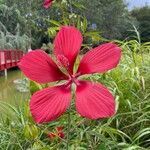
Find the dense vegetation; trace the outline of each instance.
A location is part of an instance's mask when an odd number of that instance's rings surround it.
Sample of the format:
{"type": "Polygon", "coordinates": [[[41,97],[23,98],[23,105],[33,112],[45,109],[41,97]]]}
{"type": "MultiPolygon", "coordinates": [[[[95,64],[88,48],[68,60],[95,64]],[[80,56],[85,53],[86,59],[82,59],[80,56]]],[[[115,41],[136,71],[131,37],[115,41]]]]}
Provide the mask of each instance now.
{"type": "Polygon", "coordinates": [[[137,19],[139,26],[139,31],[141,36],[142,42],[145,42],[150,41],[150,7],[146,6],[142,8],[138,8],[131,11],[131,15],[137,19]]]}
{"type": "Polygon", "coordinates": [[[29,38],[26,34],[27,33],[22,32],[22,24],[25,24],[24,17],[19,13],[21,12],[14,7],[16,6],[7,7],[9,6],[0,3],[0,37],[0,49],[20,49],[26,51],[28,48],[29,43],[30,39],[29,38]]]}
{"type": "MultiPolygon", "coordinates": [[[[93,0],[92,5],[89,0],[77,0],[57,1],[51,9],[44,9],[42,6],[43,0],[28,0],[26,2],[23,0],[0,0],[0,16],[1,17],[0,24],[0,31],[1,35],[0,40],[3,46],[1,46],[3,49],[4,45],[7,49],[7,47],[23,48],[19,45],[23,45],[24,45],[23,49],[26,47],[34,49],[41,47],[43,43],[47,43],[53,39],[52,37],[49,37],[46,31],[51,27],[53,27],[55,22],[51,22],[50,20],[60,21],[60,20],[64,19],[63,23],[68,24],[67,20],[72,18],[72,19],[76,20],[82,19],[83,16],[87,18],[88,22],[88,29],[90,29],[98,31],[100,36],[104,38],[112,40],[117,39],[121,40],[128,39],[134,39],[135,35],[133,26],[135,26],[141,35],[141,42],[149,42],[149,21],[150,15],[148,6],[144,7],[141,9],[135,9],[130,12],[127,8],[127,4],[125,4],[123,0],[104,0],[96,1],[98,0],[93,0]],[[17,47],[14,41],[12,41],[12,36],[14,36],[18,39],[17,47]],[[20,41],[19,37],[25,41],[24,43],[20,44],[20,41]],[[67,15],[68,13],[68,18],[62,18],[67,15]],[[19,34],[18,32],[18,28],[16,29],[19,25],[19,34]],[[4,30],[8,32],[6,34],[4,30]],[[71,4],[68,6],[67,4],[71,4]]],[[[93,36],[94,39],[98,38],[93,36]]],[[[74,22],[71,23],[74,24],[74,22]]]]}
{"type": "MultiPolygon", "coordinates": [[[[11,11],[12,14],[7,14],[8,12],[1,11],[0,15],[2,16],[1,23],[13,37],[17,33],[15,29],[18,23],[21,29],[18,40],[23,36],[30,38],[26,50],[32,45],[32,48],[41,47],[44,42],[43,49],[47,50],[51,53],[52,45],[52,40],[55,36],[61,25],[75,25],[82,33],[84,37],[84,43],[82,47],[82,54],[92,47],[97,45],[100,43],[111,41],[115,42],[122,47],[122,58],[118,68],[104,74],[95,74],[91,76],[84,76],[85,79],[89,78],[94,81],[102,83],[108,87],[116,98],[116,115],[111,118],[93,121],[83,118],[76,113],[73,102],[70,112],[71,116],[70,145],[70,150],[146,150],[150,149],[150,79],[150,61],[149,57],[150,51],[150,41],[141,33],[146,32],[141,29],[142,23],[144,18],[136,14],[137,10],[129,12],[122,0],[118,0],[114,4],[114,0],[107,0],[93,1],[92,6],[89,0],[61,1],[55,2],[53,6],[49,11],[42,8],[42,0],[36,0],[37,3],[27,0],[25,4],[23,0],[0,0],[0,8],[7,6],[8,8],[16,6],[15,11],[11,11]],[[5,16],[13,15],[17,12],[21,14],[21,16],[17,15],[11,19],[6,20],[5,16]],[[93,23],[96,24],[93,29],[93,23]],[[87,8],[89,12],[87,14],[87,8]],[[25,5],[29,7],[24,7],[25,5]],[[94,8],[99,8],[98,10],[94,8]]],[[[42,125],[38,125],[33,122],[28,106],[30,98],[22,101],[22,105],[17,106],[13,106],[4,102],[0,102],[0,109],[2,112],[0,120],[0,150],[63,150],[66,148],[67,121],[68,111],[59,119],[48,124],[42,125]],[[60,137],[51,138],[48,133],[56,132],[56,128],[61,126],[65,127],[63,130],[65,137],[61,139],[60,137]]],[[[31,95],[36,91],[48,86],[29,81],[30,85],[30,91],[31,95]]],[[[1,29],[2,34],[5,32],[1,29]]]]}

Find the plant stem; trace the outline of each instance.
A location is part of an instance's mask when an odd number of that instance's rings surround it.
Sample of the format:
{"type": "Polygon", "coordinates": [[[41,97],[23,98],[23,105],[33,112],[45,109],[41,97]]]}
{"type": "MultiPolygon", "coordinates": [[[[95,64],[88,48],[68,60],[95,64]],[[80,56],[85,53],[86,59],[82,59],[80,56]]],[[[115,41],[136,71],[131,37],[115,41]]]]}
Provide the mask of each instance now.
{"type": "Polygon", "coordinates": [[[69,137],[71,125],[71,117],[70,110],[69,108],[68,115],[68,120],[67,133],[67,141],[66,150],[69,150],[69,147],[70,137],[69,137]]]}

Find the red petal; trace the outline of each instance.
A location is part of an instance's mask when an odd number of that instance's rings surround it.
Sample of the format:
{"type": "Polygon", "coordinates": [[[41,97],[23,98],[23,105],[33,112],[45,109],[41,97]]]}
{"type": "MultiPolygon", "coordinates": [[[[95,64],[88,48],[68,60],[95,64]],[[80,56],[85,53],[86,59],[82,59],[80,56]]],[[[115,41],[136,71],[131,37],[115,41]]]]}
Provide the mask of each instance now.
{"type": "Polygon", "coordinates": [[[50,139],[54,139],[56,136],[56,134],[55,134],[51,132],[51,133],[48,134],[48,136],[50,139]]]}
{"type": "Polygon", "coordinates": [[[52,5],[52,1],[54,0],[44,0],[44,2],[43,6],[47,9],[52,5]]]}
{"type": "Polygon", "coordinates": [[[62,126],[60,126],[56,128],[57,132],[59,132],[63,131],[64,127],[62,126]]]}
{"type": "Polygon", "coordinates": [[[40,50],[35,50],[37,51],[32,51],[28,53],[23,57],[21,61],[18,65],[19,67],[28,78],[39,83],[47,83],[53,81],[57,81],[66,78],[64,74],[62,73],[54,62],[44,51],[40,50]]]}
{"type": "Polygon", "coordinates": [[[59,134],[58,132],[58,136],[63,139],[65,136],[64,132],[60,132],[59,134]]]}
{"type": "Polygon", "coordinates": [[[115,114],[115,103],[114,99],[112,95],[108,90],[107,88],[102,85],[97,83],[93,83],[86,81],[80,81],[80,85],[78,85],[76,93],[76,107],[77,111],[81,114],[81,116],[91,119],[105,118],[110,117],[115,114]]]}
{"type": "Polygon", "coordinates": [[[81,74],[85,74],[100,73],[105,72],[116,67],[118,64],[121,57],[121,48],[119,48],[116,44],[110,43],[106,43],[108,44],[103,44],[91,50],[84,55],[79,66],[78,72],[81,74]]]}
{"type": "Polygon", "coordinates": [[[58,33],[55,39],[54,44],[54,52],[57,58],[60,54],[62,57],[62,55],[66,57],[68,59],[69,63],[69,70],[72,74],[73,70],[73,66],[76,58],[78,54],[81,47],[81,46],[83,39],[81,34],[79,30],[74,27],[67,26],[63,26],[58,33]]]}
{"type": "Polygon", "coordinates": [[[62,86],[50,87],[45,89],[37,92],[32,96],[30,103],[30,107],[31,113],[34,119],[37,123],[46,123],[54,120],[61,116],[66,110],[69,107],[71,99],[71,93],[70,88],[69,88],[64,85],[60,85],[62,86]]]}

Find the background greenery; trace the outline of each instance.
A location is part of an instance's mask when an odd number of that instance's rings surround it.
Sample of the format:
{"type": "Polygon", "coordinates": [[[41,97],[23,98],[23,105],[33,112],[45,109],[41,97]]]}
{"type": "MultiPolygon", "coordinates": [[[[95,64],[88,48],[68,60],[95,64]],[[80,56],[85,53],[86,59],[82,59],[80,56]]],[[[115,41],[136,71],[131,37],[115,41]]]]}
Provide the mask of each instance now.
{"type": "Polygon", "coordinates": [[[150,39],[150,35],[149,31],[150,23],[149,19],[150,17],[150,9],[147,5],[146,7],[134,9],[130,12],[127,8],[127,4],[122,0],[92,0],[92,4],[90,0],[57,0],[51,9],[45,9],[42,7],[43,3],[43,0],[0,0],[0,34],[1,32],[0,42],[1,48],[6,47],[10,47],[21,48],[25,50],[32,47],[32,49],[40,48],[44,43],[48,43],[52,40],[54,36],[50,36],[50,32],[54,33],[57,28],[60,24],[70,24],[66,21],[72,20],[71,24],[75,24],[79,26],[79,22],[85,17],[88,20],[84,20],[82,23],[83,28],[87,28],[84,26],[86,25],[88,29],[93,31],[90,35],[97,31],[98,36],[94,34],[92,37],[97,43],[104,41],[100,37],[111,40],[118,39],[118,40],[131,39],[135,39],[136,37],[133,26],[138,30],[141,36],[141,42],[148,42],[150,39]],[[11,36],[17,36],[16,39],[17,39],[25,42],[20,44],[20,42],[17,43],[12,40],[11,36]],[[20,38],[24,40],[21,40],[18,39],[20,38]],[[19,27],[19,32],[17,31],[19,27]],[[24,48],[21,46],[24,45],[24,48]],[[47,32],[47,28],[49,32],[47,32]]]}
{"type": "MultiPolygon", "coordinates": [[[[116,98],[116,115],[109,119],[103,119],[92,121],[83,118],[78,115],[74,108],[74,103],[72,104],[71,115],[70,150],[146,150],[150,149],[150,64],[150,60],[149,56],[150,52],[149,27],[149,7],[135,9],[129,12],[122,0],[93,0],[93,3],[89,0],[57,0],[50,9],[46,10],[42,7],[43,1],[41,0],[0,0],[0,6],[1,26],[2,24],[1,32],[4,36],[0,40],[4,39],[9,34],[14,37],[18,36],[17,41],[24,36],[28,39],[26,44],[25,52],[30,47],[33,49],[43,47],[44,50],[51,52],[53,46],[52,42],[61,25],[73,25],[80,29],[84,37],[84,43],[81,52],[84,53],[92,47],[104,42],[114,41],[115,42],[122,47],[122,58],[120,64],[117,69],[115,69],[103,75],[97,74],[85,77],[87,79],[102,83],[108,87],[116,98]],[[12,11],[5,11],[9,9],[12,11]]],[[[28,106],[29,102],[29,99],[25,99],[19,106],[14,106],[0,101],[0,107],[3,112],[0,119],[0,150],[64,150],[66,146],[67,117],[68,111],[59,120],[43,125],[38,125],[33,122],[28,106]],[[48,136],[49,132],[54,132],[57,126],[64,126],[65,139],[61,139],[57,138],[52,140],[48,136]]],[[[34,82],[30,82],[30,88],[29,88],[31,95],[36,91],[43,88],[48,85],[40,85],[34,82]]],[[[5,44],[0,44],[2,48],[9,45],[10,41],[5,44]]],[[[22,44],[16,47],[21,48],[22,44]]],[[[14,43],[14,48],[17,46],[14,43]]],[[[24,40],[19,41],[24,42],[24,40]]]]}

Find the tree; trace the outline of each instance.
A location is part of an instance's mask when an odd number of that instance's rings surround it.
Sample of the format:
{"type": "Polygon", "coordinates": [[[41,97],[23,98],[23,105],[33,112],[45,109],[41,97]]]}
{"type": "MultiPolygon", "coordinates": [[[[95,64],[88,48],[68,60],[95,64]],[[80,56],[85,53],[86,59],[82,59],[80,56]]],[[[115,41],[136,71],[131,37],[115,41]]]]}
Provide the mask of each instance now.
{"type": "Polygon", "coordinates": [[[0,24],[0,48],[3,49],[20,49],[26,51],[28,47],[29,43],[29,38],[25,33],[21,32],[23,28],[24,19],[25,18],[21,16],[20,11],[12,6],[10,7],[4,4],[0,4],[0,19],[1,17],[0,24]]]}
{"type": "Polygon", "coordinates": [[[30,39],[30,43],[28,43],[28,48],[30,48],[32,44],[32,47],[33,49],[38,48],[42,45],[38,43],[42,42],[41,41],[41,37],[44,35],[47,28],[47,26],[45,27],[44,22],[46,18],[45,11],[47,14],[47,11],[42,7],[43,1],[44,0],[25,0],[27,1],[21,0],[1,0],[0,3],[0,13],[1,23],[4,25],[8,32],[9,32],[12,34],[16,34],[16,27],[18,23],[20,27],[20,35],[22,35],[26,34],[30,39]]]}
{"type": "Polygon", "coordinates": [[[82,0],[82,2],[81,2],[86,8],[87,9],[83,12],[84,14],[88,19],[91,23],[91,24],[94,23],[96,24],[98,29],[102,32],[102,34],[105,38],[112,39],[119,38],[124,38],[124,32],[130,29],[131,27],[130,23],[130,18],[129,13],[125,4],[123,0],[93,0],[91,3],[91,0],[82,0]]]}
{"type": "Polygon", "coordinates": [[[141,37],[141,41],[143,42],[147,42],[150,41],[150,7],[146,6],[142,8],[137,8],[131,11],[131,15],[136,18],[139,24],[139,28],[138,29],[141,37]]]}

